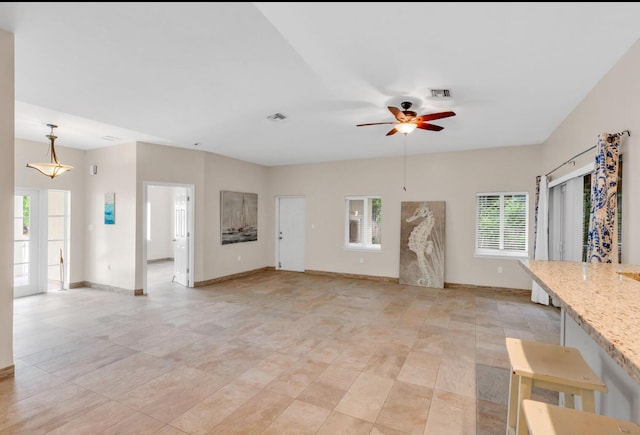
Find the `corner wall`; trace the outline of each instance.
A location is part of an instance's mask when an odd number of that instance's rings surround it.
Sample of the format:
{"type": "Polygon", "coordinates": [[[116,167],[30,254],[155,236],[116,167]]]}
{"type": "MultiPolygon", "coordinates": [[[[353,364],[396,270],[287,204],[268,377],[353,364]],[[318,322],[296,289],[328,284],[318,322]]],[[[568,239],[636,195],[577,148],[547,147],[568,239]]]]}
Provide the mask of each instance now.
{"type": "Polygon", "coordinates": [[[85,242],[85,281],[102,286],[110,287],[132,293],[142,287],[136,287],[136,228],[137,224],[136,201],[136,144],[130,143],[86,151],[84,168],[95,163],[98,168],[96,176],[87,176],[85,201],[86,213],[85,242]],[[105,195],[109,192],[115,192],[115,225],[104,224],[104,215],[105,195]]]}
{"type": "Polygon", "coordinates": [[[15,105],[14,68],[14,35],[0,29],[0,153],[3,157],[0,161],[0,378],[13,375],[13,245],[13,209],[14,187],[14,109],[15,105]]]}

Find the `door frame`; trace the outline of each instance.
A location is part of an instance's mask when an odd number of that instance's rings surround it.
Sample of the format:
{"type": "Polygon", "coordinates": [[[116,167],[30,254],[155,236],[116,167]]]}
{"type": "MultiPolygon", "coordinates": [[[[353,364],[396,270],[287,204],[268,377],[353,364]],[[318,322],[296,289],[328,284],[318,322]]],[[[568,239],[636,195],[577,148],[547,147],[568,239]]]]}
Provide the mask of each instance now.
{"type": "MultiPolygon", "coordinates": [[[[567,221],[573,221],[577,213],[583,210],[576,205],[583,200],[577,198],[576,192],[571,192],[575,196],[567,195],[566,188],[572,187],[567,184],[579,178],[581,180],[588,174],[592,174],[594,169],[593,163],[589,163],[550,182],[548,186],[549,198],[549,251],[550,259],[561,260],[565,259],[568,254],[575,254],[576,246],[566,244],[574,239],[575,234],[567,234],[567,221]],[[555,244],[561,242],[561,247],[555,244]],[[561,192],[554,188],[561,188],[561,192]]],[[[585,228],[580,228],[585,232],[585,228]]],[[[582,243],[580,245],[582,251],[582,243]]]]}
{"type": "Polygon", "coordinates": [[[189,242],[188,252],[189,258],[187,264],[189,271],[188,287],[194,287],[194,245],[193,241],[195,237],[195,218],[194,214],[195,192],[195,185],[179,183],[163,182],[143,181],[143,188],[142,223],[142,230],[141,234],[142,242],[142,272],[143,294],[147,294],[147,223],[149,218],[147,209],[148,193],[149,186],[174,187],[186,188],[189,199],[187,207],[188,218],[187,219],[187,230],[189,233],[189,242]]]}
{"type": "MultiPolygon", "coordinates": [[[[275,229],[274,234],[275,256],[275,265],[274,263],[275,270],[281,270],[280,263],[280,245],[279,241],[280,223],[280,199],[303,199],[304,203],[305,219],[307,210],[306,197],[305,195],[280,195],[275,197],[275,229]]],[[[306,222],[304,226],[305,230],[305,251],[306,249],[306,241],[307,237],[306,232],[306,222]]],[[[305,263],[306,265],[306,258],[305,263]]]]}

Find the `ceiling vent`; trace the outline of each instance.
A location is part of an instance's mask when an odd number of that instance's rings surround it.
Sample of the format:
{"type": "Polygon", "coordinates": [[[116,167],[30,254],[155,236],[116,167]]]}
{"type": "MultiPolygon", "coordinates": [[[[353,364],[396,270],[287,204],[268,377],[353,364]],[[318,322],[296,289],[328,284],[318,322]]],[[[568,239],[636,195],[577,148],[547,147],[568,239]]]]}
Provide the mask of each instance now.
{"type": "Polygon", "coordinates": [[[108,136],[103,136],[102,139],[108,141],[113,141],[122,140],[122,139],[117,137],[106,135],[108,136]]]}
{"type": "Polygon", "coordinates": [[[276,113],[274,114],[267,117],[267,118],[273,121],[277,121],[286,119],[287,117],[287,116],[281,113],[276,113]]]}
{"type": "Polygon", "coordinates": [[[449,89],[430,89],[430,93],[429,97],[432,99],[447,99],[451,98],[451,93],[449,89]]]}

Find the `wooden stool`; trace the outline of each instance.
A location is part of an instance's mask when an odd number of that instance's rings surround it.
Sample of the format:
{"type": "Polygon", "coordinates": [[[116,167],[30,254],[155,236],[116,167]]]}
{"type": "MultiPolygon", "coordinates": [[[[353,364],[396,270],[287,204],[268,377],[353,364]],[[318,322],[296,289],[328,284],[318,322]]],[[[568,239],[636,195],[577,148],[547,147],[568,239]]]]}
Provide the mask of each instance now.
{"type": "Polygon", "coordinates": [[[522,406],[529,431],[531,435],[616,435],[640,435],[640,426],[636,423],[595,414],[580,411],[531,400],[523,400],[522,406]]]}
{"type": "Polygon", "coordinates": [[[506,345],[510,360],[511,370],[507,422],[507,434],[527,435],[527,430],[521,405],[523,400],[531,398],[531,392],[534,387],[565,393],[565,406],[575,408],[574,396],[579,396],[581,400],[582,410],[594,413],[595,409],[594,391],[607,392],[607,387],[590,368],[577,349],[553,344],[527,341],[506,337],[506,345]]]}

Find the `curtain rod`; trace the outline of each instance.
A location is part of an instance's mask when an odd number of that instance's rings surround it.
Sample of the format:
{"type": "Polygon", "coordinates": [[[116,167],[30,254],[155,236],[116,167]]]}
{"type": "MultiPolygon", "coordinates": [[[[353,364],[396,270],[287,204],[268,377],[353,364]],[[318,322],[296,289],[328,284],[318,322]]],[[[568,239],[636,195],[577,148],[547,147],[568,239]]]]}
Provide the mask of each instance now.
{"type": "MultiPolygon", "coordinates": [[[[571,163],[575,163],[575,159],[581,156],[586,153],[591,151],[597,147],[597,145],[595,145],[579,153],[563,163],[558,166],[546,174],[544,175],[548,176],[565,165],[571,163]]],[[[631,136],[630,131],[628,130],[623,130],[623,131],[616,133],[615,133],[610,136],[617,137],[624,135],[625,133],[629,136],[631,136]]]]}

